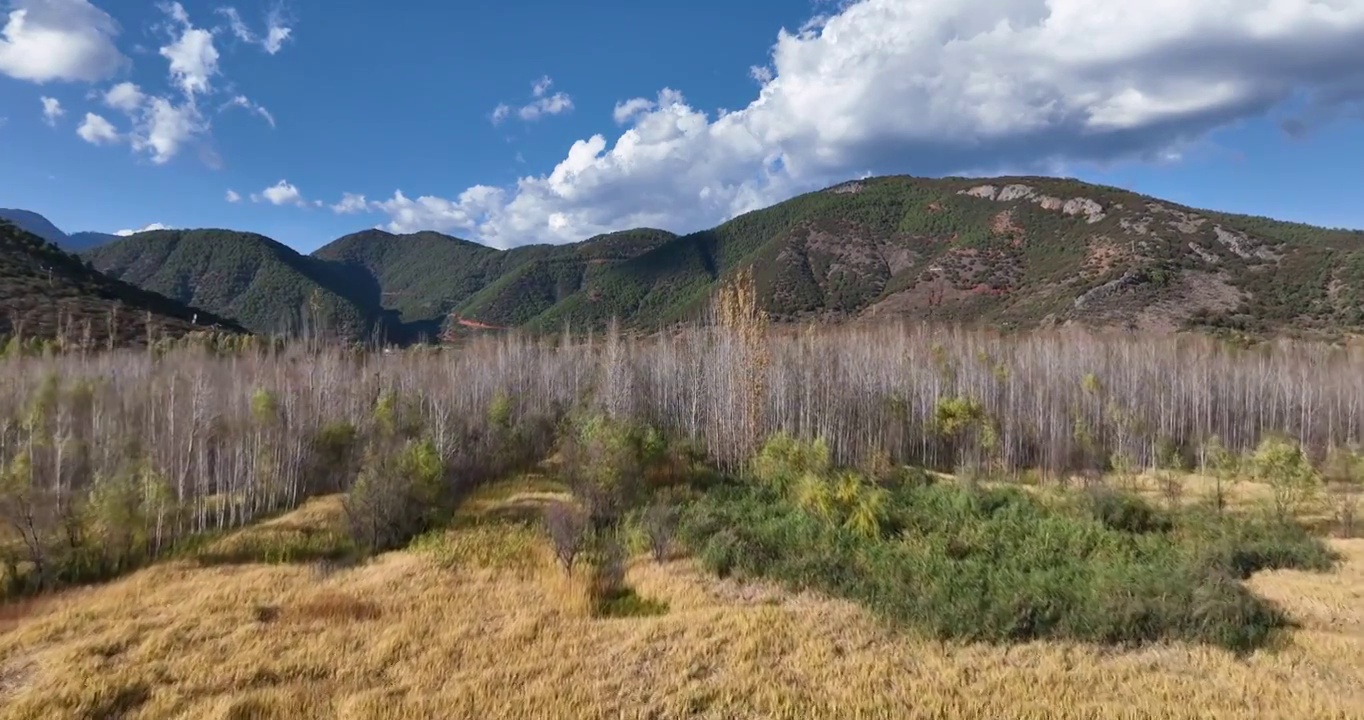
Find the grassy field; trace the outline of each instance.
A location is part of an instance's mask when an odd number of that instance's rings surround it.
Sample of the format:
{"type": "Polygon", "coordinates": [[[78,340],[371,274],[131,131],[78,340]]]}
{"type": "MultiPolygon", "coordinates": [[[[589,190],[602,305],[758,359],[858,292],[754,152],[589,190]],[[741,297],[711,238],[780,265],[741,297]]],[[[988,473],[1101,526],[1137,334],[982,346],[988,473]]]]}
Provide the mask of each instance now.
{"type": "MultiPolygon", "coordinates": [[[[465,504],[454,528],[420,538],[410,547],[354,566],[320,552],[270,556],[267,547],[325,547],[340,517],[339,498],[319,498],[286,515],[221,539],[192,558],[164,563],[104,585],[0,608],[0,718],[659,718],[686,717],[732,718],[997,718],[1344,718],[1364,716],[1364,539],[1331,541],[1344,560],[1334,573],[1264,571],[1248,581],[1255,592],[1283,606],[1300,626],[1281,642],[1243,658],[1206,646],[1164,644],[1128,651],[1072,643],[1040,642],[1011,646],[933,642],[892,630],[852,603],[709,576],[689,558],[656,563],[641,553],[629,564],[628,583],[661,614],[611,619],[593,616],[581,588],[558,569],[540,532],[523,523],[560,489],[533,478],[491,486],[465,504]]],[[[1189,480],[1184,499],[1197,497],[1200,481],[1189,480]]],[[[1237,497],[1252,498],[1260,489],[1243,484],[1237,497]]]]}

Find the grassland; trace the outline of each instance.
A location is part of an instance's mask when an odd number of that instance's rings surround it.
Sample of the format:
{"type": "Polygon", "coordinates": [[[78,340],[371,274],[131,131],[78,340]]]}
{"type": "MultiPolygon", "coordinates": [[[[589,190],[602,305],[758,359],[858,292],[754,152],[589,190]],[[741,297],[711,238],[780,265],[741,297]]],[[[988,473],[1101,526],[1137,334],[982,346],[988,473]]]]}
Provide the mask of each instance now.
{"type": "MultiPolygon", "coordinates": [[[[308,538],[340,537],[341,503],[337,496],[315,498],[293,512],[222,537],[188,557],[168,561],[105,585],[7,606],[0,615],[0,718],[122,717],[127,718],[675,718],[975,718],[1350,718],[1364,713],[1364,539],[1330,541],[1344,561],[1332,574],[1285,571],[1260,572],[1248,581],[1254,593],[1280,604],[1300,627],[1244,658],[1206,645],[1163,643],[1128,651],[1064,641],[1006,645],[934,641],[892,629],[853,603],[707,574],[686,556],[658,563],[639,552],[628,563],[629,586],[667,611],[649,616],[604,618],[591,613],[580,582],[559,571],[533,517],[564,491],[551,482],[534,478],[493,484],[465,502],[452,527],[421,537],[408,548],[353,565],[337,559],[289,562],[258,549],[297,546],[308,538]]],[[[1232,511],[1252,508],[1263,489],[1249,482],[1236,487],[1232,511]]],[[[1208,483],[1190,476],[1182,502],[1198,502],[1208,483]]]]}

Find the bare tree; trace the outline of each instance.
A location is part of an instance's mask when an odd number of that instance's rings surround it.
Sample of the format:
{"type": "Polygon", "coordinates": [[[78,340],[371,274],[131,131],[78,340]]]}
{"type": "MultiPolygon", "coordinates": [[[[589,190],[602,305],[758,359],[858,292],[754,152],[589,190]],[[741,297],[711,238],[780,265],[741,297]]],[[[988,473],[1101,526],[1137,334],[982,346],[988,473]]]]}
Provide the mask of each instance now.
{"type": "Polygon", "coordinates": [[[545,508],[545,523],[556,558],[567,574],[571,574],[575,561],[585,548],[588,535],[587,531],[588,525],[586,513],[571,503],[562,501],[554,501],[545,508]]]}

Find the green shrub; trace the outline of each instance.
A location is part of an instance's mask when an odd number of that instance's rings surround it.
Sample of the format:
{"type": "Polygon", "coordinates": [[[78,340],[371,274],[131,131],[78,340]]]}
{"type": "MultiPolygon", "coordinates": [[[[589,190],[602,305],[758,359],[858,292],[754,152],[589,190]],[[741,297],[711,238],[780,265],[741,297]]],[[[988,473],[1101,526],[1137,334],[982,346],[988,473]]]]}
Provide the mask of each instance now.
{"type": "Polygon", "coordinates": [[[573,424],[563,446],[564,471],[569,485],[588,513],[592,526],[598,529],[619,524],[626,513],[642,504],[652,494],[648,482],[651,470],[666,460],[666,446],[660,434],[648,427],[614,420],[602,415],[594,415],[573,424]]]}
{"type": "Polygon", "coordinates": [[[1129,533],[1167,532],[1173,525],[1167,516],[1151,506],[1141,498],[1128,494],[1100,488],[1087,493],[1088,507],[1094,518],[1112,530],[1129,533]]]}
{"type": "Polygon", "coordinates": [[[1288,520],[1303,510],[1307,504],[1316,499],[1322,485],[1321,477],[1312,466],[1300,447],[1294,441],[1277,437],[1266,437],[1258,446],[1249,460],[1250,471],[1254,478],[1269,485],[1273,492],[1273,510],[1280,521],[1288,520]]]}
{"type": "Polygon", "coordinates": [[[1167,640],[1195,641],[1243,652],[1262,645],[1274,630],[1287,626],[1289,620],[1271,604],[1250,594],[1237,580],[1252,571],[1272,567],[1329,568],[1334,560],[1324,546],[1294,527],[1227,518],[1198,510],[1170,518],[1138,501],[1097,494],[1081,504],[1046,503],[1016,488],[974,489],[948,484],[882,490],[884,521],[899,533],[863,533],[857,524],[831,522],[769,486],[747,484],[716,488],[686,509],[678,536],[715,573],[776,579],[795,589],[812,589],[857,601],[894,623],[945,639],[1003,642],[1061,638],[1110,644],[1135,644],[1167,640]]]}
{"type": "Polygon", "coordinates": [[[769,438],[753,460],[751,470],[753,476],[758,482],[781,491],[789,489],[808,474],[813,474],[818,477],[827,474],[831,468],[830,449],[822,438],[809,442],[799,440],[785,433],[778,433],[769,438]]]}
{"type": "Polygon", "coordinates": [[[430,439],[407,441],[395,448],[382,446],[372,450],[344,501],[345,513],[350,534],[357,546],[367,552],[380,552],[395,548],[430,527],[445,510],[445,466],[430,439]]]}

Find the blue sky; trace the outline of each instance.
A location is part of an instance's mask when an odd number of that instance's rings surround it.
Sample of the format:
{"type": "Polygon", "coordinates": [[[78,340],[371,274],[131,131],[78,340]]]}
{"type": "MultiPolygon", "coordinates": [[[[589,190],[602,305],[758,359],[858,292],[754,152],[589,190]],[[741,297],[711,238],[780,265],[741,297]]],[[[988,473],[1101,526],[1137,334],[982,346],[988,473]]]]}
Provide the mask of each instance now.
{"type": "Polygon", "coordinates": [[[360,228],[433,229],[499,246],[581,239],[597,232],[647,224],[685,233],[810,189],[869,173],[949,174],[1040,173],[1072,175],[1190,204],[1337,226],[1364,227],[1364,205],[1358,197],[1364,161],[1364,0],[1151,0],[1138,6],[1115,0],[905,0],[642,3],[483,2],[327,3],[317,0],[150,3],[119,0],[0,0],[0,132],[0,205],[40,211],[66,231],[224,226],[261,232],[305,251],[360,228]]]}

